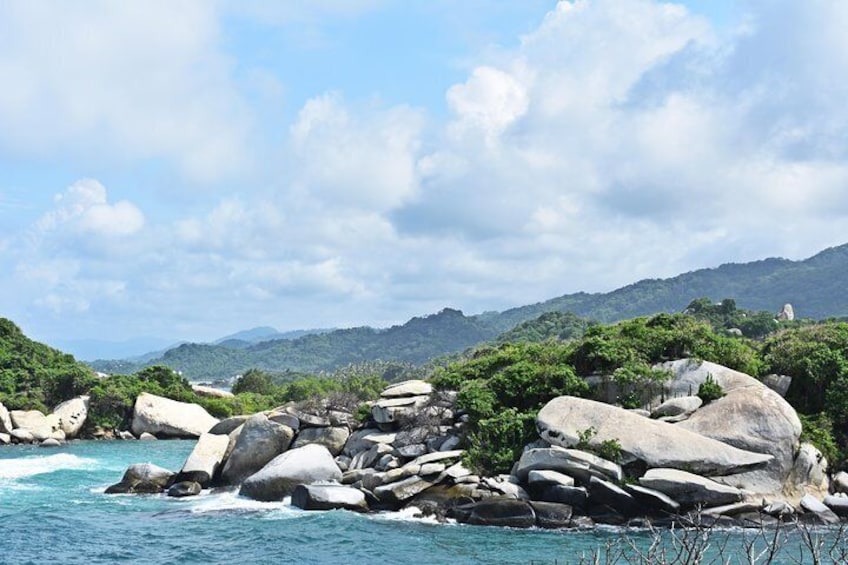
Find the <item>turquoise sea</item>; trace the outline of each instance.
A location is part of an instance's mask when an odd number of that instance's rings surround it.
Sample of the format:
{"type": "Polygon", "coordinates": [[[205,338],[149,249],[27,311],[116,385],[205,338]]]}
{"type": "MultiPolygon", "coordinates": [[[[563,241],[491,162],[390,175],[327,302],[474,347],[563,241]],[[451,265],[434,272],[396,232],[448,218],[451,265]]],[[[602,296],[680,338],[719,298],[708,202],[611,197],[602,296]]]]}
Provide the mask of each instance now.
{"type": "MultiPolygon", "coordinates": [[[[514,530],[427,522],[401,513],[362,515],[341,511],[303,512],[285,503],[259,503],[238,497],[235,492],[207,492],[195,498],[175,499],[163,496],[105,495],[103,490],[120,479],[129,463],[150,462],[177,471],[194,445],[194,441],[114,442],[77,441],[60,448],[47,449],[28,446],[0,447],[0,563],[198,563],[299,563],[312,564],[361,563],[576,564],[607,543],[628,536],[638,547],[647,548],[651,535],[643,530],[598,529],[591,531],[514,530]]],[[[740,551],[747,534],[733,531],[724,533],[742,563],[747,562],[740,551]]],[[[777,562],[795,563],[800,555],[796,538],[790,538],[792,552],[777,562]]],[[[824,538],[832,538],[835,534],[824,532],[824,538]]]]}

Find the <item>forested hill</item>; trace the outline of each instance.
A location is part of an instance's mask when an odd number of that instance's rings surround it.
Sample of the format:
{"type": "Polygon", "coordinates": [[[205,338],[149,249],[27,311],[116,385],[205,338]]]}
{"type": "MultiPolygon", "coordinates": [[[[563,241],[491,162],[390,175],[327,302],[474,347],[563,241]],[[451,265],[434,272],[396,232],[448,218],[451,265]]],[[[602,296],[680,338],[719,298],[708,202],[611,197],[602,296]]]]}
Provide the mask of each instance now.
{"type": "MultiPolygon", "coordinates": [[[[381,330],[365,327],[331,331],[327,333],[308,335],[292,340],[274,340],[262,342],[248,347],[229,347],[225,345],[185,344],[167,351],[162,357],[148,361],[144,365],[163,364],[181,372],[189,379],[213,379],[230,377],[251,368],[279,371],[287,369],[302,371],[330,371],[348,364],[378,360],[402,361],[422,364],[435,357],[462,351],[469,347],[496,337],[499,332],[493,326],[482,323],[475,317],[466,317],[459,310],[445,309],[437,314],[412,319],[405,324],[381,330]]],[[[125,361],[96,361],[91,365],[99,370],[118,373],[136,372],[142,365],[125,361]]]]}
{"type": "MultiPolygon", "coordinates": [[[[381,330],[365,327],[333,331],[286,340],[279,339],[253,344],[240,341],[215,345],[184,344],[142,364],[123,361],[96,361],[91,366],[105,372],[132,373],[144,366],[164,364],[182,372],[189,379],[212,379],[229,377],[249,369],[312,371],[331,370],[352,363],[377,360],[422,363],[439,356],[459,352],[510,331],[520,324],[549,312],[572,312],[582,318],[609,322],[657,313],[682,311],[694,299],[706,297],[716,300],[733,297],[740,308],[776,312],[786,303],[792,303],[799,317],[819,319],[848,315],[848,293],[844,290],[848,276],[848,244],[826,250],[806,260],[767,259],[743,264],[727,264],[716,268],[698,270],[668,279],[644,280],[606,294],[577,293],[505,311],[465,317],[459,310],[446,309],[437,314],[413,319],[405,324],[381,330]]],[[[532,326],[518,328],[500,341],[536,334],[563,338],[578,334],[585,322],[575,319],[549,317],[532,326]]]]}
{"type": "Polygon", "coordinates": [[[827,249],[808,259],[800,261],[773,258],[742,264],[726,264],[716,268],[697,270],[667,279],[652,279],[644,280],[605,294],[575,293],[532,305],[515,308],[496,314],[483,314],[482,319],[505,331],[522,322],[551,311],[573,312],[579,316],[605,322],[609,322],[663,312],[678,312],[684,309],[691,300],[701,297],[709,297],[713,299],[734,298],[739,306],[747,309],[776,311],[785,303],[794,304],[796,316],[817,319],[848,316],[848,293],[845,288],[848,277],[848,244],[827,249]]]}

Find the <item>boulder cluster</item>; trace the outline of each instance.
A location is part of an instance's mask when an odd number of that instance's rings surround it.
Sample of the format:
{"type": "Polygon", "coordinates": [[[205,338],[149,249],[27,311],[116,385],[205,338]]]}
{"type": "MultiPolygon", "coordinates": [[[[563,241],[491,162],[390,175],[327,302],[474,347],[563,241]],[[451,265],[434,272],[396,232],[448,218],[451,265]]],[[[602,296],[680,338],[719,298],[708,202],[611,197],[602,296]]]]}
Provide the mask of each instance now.
{"type": "Polygon", "coordinates": [[[434,390],[426,381],[409,381],[388,386],[366,415],[328,405],[289,404],[266,412],[217,420],[195,407],[144,394],[137,399],[132,437],[142,434],[199,438],[180,471],[173,472],[148,464],[131,465],[120,482],[106,490],[111,493],[167,493],[171,496],[191,496],[210,488],[237,488],[240,495],[260,501],[279,501],[291,496],[291,504],[307,510],[344,509],[361,512],[414,507],[424,514],[471,524],[547,528],[589,527],[594,524],[687,523],[706,520],[725,525],[757,526],[796,517],[811,523],[830,524],[848,516],[848,474],[841,473],[828,480],[827,462],[813,445],[800,443],[801,424],[794,410],[775,389],[747,375],[707,362],[686,359],[663,364],[671,377],[660,396],[649,403],[650,410],[628,410],[597,400],[565,396],[552,399],[537,415],[538,440],[526,446],[509,474],[483,478],[463,464],[463,436],[468,417],[456,408],[456,392],[434,390]],[[706,403],[694,393],[708,380],[721,386],[723,396],[706,403]]]}
{"type": "Polygon", "coordinates": [[[82,429],[88,414],[89,398],[85,396],[79,396],[64,402],[54,408],[53,412],[47,415],[37,410],[7,410],[4,405],[0,402],[0,445],[13,443],[32,444],[37,444],[44,447],[59,446],[67,440],[77,437],[82,429]]]}

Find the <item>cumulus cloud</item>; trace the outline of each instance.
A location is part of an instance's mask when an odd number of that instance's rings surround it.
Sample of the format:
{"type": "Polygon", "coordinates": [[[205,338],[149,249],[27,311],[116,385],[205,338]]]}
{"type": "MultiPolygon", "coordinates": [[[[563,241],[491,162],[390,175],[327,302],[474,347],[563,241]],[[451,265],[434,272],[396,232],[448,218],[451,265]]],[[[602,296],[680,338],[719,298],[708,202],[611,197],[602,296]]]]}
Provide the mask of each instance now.
{"type": "Polygon", "coordinates": [[[112,204],[108,204],[106,188],[98,181],[93,179],[83,179],[74,183],[63,193],[56,195],[55,200],[56,208],[42,216],[36,224],[38,231],[45,232],[67,229],[75,233],[107,237],[121,237],[133,235],[143,228],[145,221],[144,213],[131,202],[124,200],[112,204]]]}
{"type": "Polygon", "coordinates": [[[252,118],[233,82],[231,64],[218,47],[220,30],[215,2],[180,0],[176,2],[93,2],[74,6],[62,3],[3,2],[0,6],[0,74],[4,86],[0,91],[0,147],[8,154],[40,157],[68,154],[93,161],[107,157],[119,160],[166,159],[192,180],[211,181],[242,170],[248,160],[243,148],[252,118]]]}
{"type": "MultiPolygon", "coordinates": [[[[848,229],[848,148],[848,114],[841,78],[848,70],[845,28],[848,4],[833,1],[749,3],[747,19],[733,31],[717,35],[708,21],[675,4],[650,0],[563,0],[512,49],[500,50],[469,68],[467,76],[445,91],[446,119],[420,109],[349,98],[338,92],[317,94],[305,103],[288,129],[266,186],[207,200],[166,219],[147,217],[130,201],[112,202],[97,181],[81,181],[67,190],[36,226],[39,233],[123,242],[118,253],[88,254],[85,245],[51,247],[45,238],[14,273],[33,287],[25,298],[53,311],[97,310],[105,300],[113,310],[153,319],[166,310],[172,329],[215,338],[210,329],[232,321],[304,327],[391,323],[453,305],[469,312],[510,307],[579,290],[608,290],[644,277],[670,276],[694,268],[779,254],[799,258],[840,242],[848,229]]],[[[225,113],[218,123],[229,134],[232,115],[225,113]]],[[[226,145],[239,136],[220,135],[226,145]]]]}

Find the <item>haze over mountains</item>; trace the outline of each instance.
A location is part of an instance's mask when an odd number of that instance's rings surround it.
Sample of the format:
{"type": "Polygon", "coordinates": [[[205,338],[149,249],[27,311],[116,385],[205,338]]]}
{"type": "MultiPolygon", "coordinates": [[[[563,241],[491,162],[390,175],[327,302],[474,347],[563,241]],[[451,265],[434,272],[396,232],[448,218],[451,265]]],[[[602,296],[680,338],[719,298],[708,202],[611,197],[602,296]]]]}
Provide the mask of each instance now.
{"type": "Polygon", "coordinates": [[[457,310],[447,309],[433,315],[415,318],[404,324],[385,329],[365,327],[337,330],[316,330],[279,333],[271,327],[256,328],[224,337],[213,344],[182,344],[156,356],[146,356],[140,361],[97,361],[90,364],[98,370],[128,373],[150,364],[167,364],[192,379],[213,379],[230,377],[252,367],[270,370],[323,371],[354,363],[379,359],[420,364],[440,355],[460,352],[479,343],[489,341],[519,324],[548,312],[572,312],[582,317],[608,322],[656,313],[681,311],[695,298],[708,297],[714,300],[733,297],[741,308],[776,311],[785,303],[793,303],[797,316],[816,319],[848,316],[848,294],[844,285],[848,277],[848,244],[825,250],[805,260],[797,261],[775,258],[741,264],[726,264],[716,268],[702,269],[667,279],[643,280],[608,293],[575,293],[504,311],[468,316],[457,310]]]}

